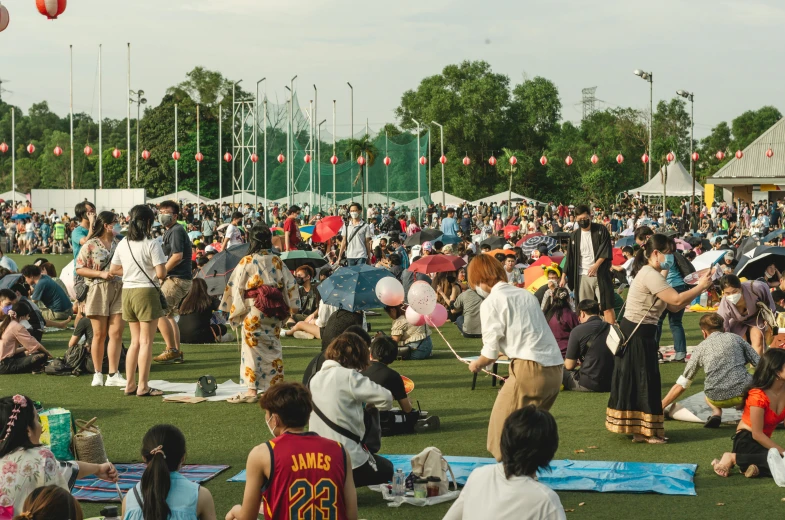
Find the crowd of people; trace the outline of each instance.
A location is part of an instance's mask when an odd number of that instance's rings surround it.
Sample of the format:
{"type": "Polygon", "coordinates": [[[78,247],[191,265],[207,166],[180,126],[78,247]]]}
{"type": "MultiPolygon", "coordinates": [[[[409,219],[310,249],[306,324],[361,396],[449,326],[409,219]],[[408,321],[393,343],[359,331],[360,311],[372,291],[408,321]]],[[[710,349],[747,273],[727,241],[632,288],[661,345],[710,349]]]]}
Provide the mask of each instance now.
{"type": "MultiPolygon", "coordinates": [[[[408,319],[406,297],[414,282],[428,282],[456,330],[475,345],[479,355],[467,368],[476,374],[506,355],[510,370],[490,412],[486,448],[499,464],[474,472],[446,518],[475,518],[481,513],[505,516],[527,509],[532,517],[564,515],[557,495],[535,481],[537,469],[547,467],[559,444],[556,423],[548,412],[563,390],[608,394],[605,427],[638,443],[665,444],[665,410],[679,398],[703,367],[705,396],[712,413],[704,426],[720,428],[723,408],[745,407],[730,451],[713,462],[715,472],[724,478],[737,465],[747,477],[771,475],[766,457],[769,447],[785,452],[770,436],[784,417],[785,352],[773,346],[779,305],[785,302],[785,264],[771,263],[760,279],[745,280],[735,274],[747,238],[774,243],[765,235],[784,227],[779,203],[695,205],[683,200],[678,211],[658,211],[633,194],[607,210],[587,205],[524,202],[441,207],[431,203],[423,214],[390,205],[351,204],[322,213],[305,206],[160,204],[134,206],[127,215],[101,210],[87,200],[75,206],[74,216],[34,213],[28,204],[6,212],[6,252],[74,254],[73,298],[45,257],[18,268],[9,257],[0,256],[0,374],[42,372],[51,357],[42,336],[46,327],[65,327],[74,319],[74,349],[83,334],[94,372],[92,386],[119,386],[127,396],[163,396],[149,384],[152,363],[185,363],[182,344],[229,341],[234,328],[241,344],[239,380],[247,390],[229,399],[232,404],[259,403],[273,439],[254,448],[248,456],[246,493],[225,518],[256,518],[261,508],[269,518],[285,517],[294,500],[287,491],[298,482],[307,482],[303,492],[325,493],[338,517],[357,518],[356,487],[391,482],[394,468],[367,437],[366,414],[377,414],[384,433],[407,434],[440,428],[441,419],[413,409],[399,374],[390,366],[397,360],[425,361],[433,355],[433,326],[408,319]],[[371,338],[365,311],[350,311],[323,301],[317,288],[339,268],[363,265],[385,269],[404,285],[404,304],[383,307],[391,325],[371,338]],[[302,384],[289,382],[280,335],[321,340],[321,351],[306,368],[302,384]],[[229,276],[221,298],[211,297],[201,271],[218,253],[245,243],[247,250],[229,276]],[[699,320],[704,340],[689,353],[682,321],[685,309],[708,291],[717,307],[699,320]],[[299,228],[317,224],[331,213],[344,218],[343,226],[326,241],[313,242],[299,228]],[[460,259],[462,267],[425,274],[408,267],[436,254],[460,259]],[[663,398],[660,364],[686,362],[683,374],[663,398]],[[289,269],[280,253],[303,250],[319,252],[321,261],[289,269]],[[691,261],[709,249],[721,251],[714,266],[695,274],[691,261]],[[676,353],[667,361],[662,354],[661,336],[667,317],[676,353]],[[153,340],[159,330],[167,347],[154,358],[153,340]],[[121,341],[126,322],[132,336],[127,352],[121,341]],[[481,500],[489,495],[499,497],[492,506],[481,500]],[[524,274],[537,271],[536,283],[524,274]]],[[[0,423],[5,424],[0,463],[40,465],[45,488],[4,480],[0,485],[0,504],[31,520],[55,505],[73,512],[80,506],[61,493],[80,475],[116,480],[114,466],[59,462],[40,443],[39,415],[31,398],[18,395],[0,400],[0,423]]],[[[185,457],[185,435],[173,426],[158,425],[146,434],[140,454],[148,466],[141,483],[124,498],[126,518],[161,518],[183,510],[186,518],[216,518],[211,493],[188,482],[177,472],[185,457]]]]}

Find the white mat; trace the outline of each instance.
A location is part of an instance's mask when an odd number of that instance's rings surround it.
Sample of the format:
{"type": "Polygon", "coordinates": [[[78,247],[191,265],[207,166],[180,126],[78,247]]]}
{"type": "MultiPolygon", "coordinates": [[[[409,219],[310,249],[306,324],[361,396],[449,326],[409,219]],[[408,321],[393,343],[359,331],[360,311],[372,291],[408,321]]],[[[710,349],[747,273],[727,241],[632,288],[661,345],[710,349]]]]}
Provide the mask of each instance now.
{"type": "MultiPolygon", "coordinates": [[[[705,392],[700,392],[673,404],[666,408],[666,412],[671,419],[688,422],[699,423],[703,423],[712,415],[711,410],[705,399],[705,392]]],[[[743,411],[732,408],[724,408],[722,412],[722,419],[723,423],[735,423],[740,421],[743,411]]]]}
{"type": "MultiPolygon", "coordinates": [[[[167,394],[166,397],[195,397],[196,381],[189,383],[172,383],[162,380],[154,380],[149,382],[149,385],[162,391],[167,394]]],[[[215,396],[206,398],[209,401],[225,401],[229,398],[239,393],[245,393],[247,390],[247,386],[238,384],[230,380],[218,385],[215,396]]]]}

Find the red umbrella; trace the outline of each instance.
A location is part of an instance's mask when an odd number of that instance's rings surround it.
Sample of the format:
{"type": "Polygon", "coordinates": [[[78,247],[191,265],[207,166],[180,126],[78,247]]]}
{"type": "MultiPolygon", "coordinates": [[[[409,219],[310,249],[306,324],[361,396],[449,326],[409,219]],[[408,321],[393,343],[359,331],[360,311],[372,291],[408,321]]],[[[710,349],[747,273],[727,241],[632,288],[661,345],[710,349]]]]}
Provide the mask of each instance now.
{"type": "Polygon", "coordinates": [[[344,224],[343,219],[339,216],[330,216],[321,219],[315,226],[314,231],[311,238],[312,242],[317,243],[326,242],[336,235],[340,231],[344,224]]]}
{"type": "Polygon", "coordinates": [[[519,226],[512,225],[508,225],[503,228],[504,232],[505,238],[510,238],[515,231],[516,233],[519,229],[519,226]]]}
{"type": "Polygon", "coordinates": [[[546,265],[546,266],[554,263],[559,264],[564,256],[562,255],[554,255],[550,256],[542,256],[530,265],[530,267],[546,265]]]}
{"type": "Polygon", "coordinates": [[[516,244],[516,246],[521,247],[524,242],[529,239],[535,237],[539,236],[543,236],[543,233],[537,232],[529,234],[528,234],[521,238],[516,244]]]}
{"type": "Polygon", "coordinates": [[[460,257],[452,255],[429,255],[421,257],[410,265],[408,270],[414,272],[419,272],[425,274],[440,272],[444,272],[455,271],[466,265],[466,262],[460,257]]]}
{"type": "Polygon", "coordinates": [[[612,265],[618,266],[623,265],[626,261],[622,254],[622,250],[619,248],[613,248],[612,251],[613,256],[612,261],[612,265]]]}

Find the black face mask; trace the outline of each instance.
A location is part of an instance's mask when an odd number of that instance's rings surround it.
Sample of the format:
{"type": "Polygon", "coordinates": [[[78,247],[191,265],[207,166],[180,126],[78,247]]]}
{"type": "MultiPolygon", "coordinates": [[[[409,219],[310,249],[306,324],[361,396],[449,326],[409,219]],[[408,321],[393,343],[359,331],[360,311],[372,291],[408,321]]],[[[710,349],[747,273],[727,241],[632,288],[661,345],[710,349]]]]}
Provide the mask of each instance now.
{"type": "Polygon", "coordinates": [[[580,219],[582,220],[578,220],[578,222],[579,226],[583,229],[587,229],[589,228],[591,224],[591,220],[589,219],[580,219]]]}
{"type": "Polygon", "coordinates": [[[304,285],[305,281],[305,279],[300,277],[296,277],[297,283],[300,285],[304,285]]]}
{"type": "Polygon", "coordinates": [[[457,279],[457,276],[453,275],[451,275],[446,277],[447,281],[452,284],[453,283],[455,283],[457,279]]]}

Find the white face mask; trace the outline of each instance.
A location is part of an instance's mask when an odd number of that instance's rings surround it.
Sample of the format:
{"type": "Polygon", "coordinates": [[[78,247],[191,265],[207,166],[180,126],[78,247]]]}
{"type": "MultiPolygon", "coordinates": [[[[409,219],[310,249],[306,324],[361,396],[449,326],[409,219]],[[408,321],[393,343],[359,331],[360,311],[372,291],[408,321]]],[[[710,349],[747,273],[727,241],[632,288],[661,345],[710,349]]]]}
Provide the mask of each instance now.
{"type": "Polygon", "coordinates": [[[725,299],[730,303],[734,305],[738,303],[741,298],[742,294],[740,293],[736,293],[734,294],[730,294],[725,296],[725,299]]]}
{"type": "Polygon", "coordinates": [[[481,298],[485,299],[491,294],[488,292],[483,289],[482,289],[479,285],[475,287],[475,291],[481,298]]]}
{"type": "Polygon", "coordinates": [[[265,421],[272,436],[272,437],[276,437],[276,435],[274,431],[274,428],[271,427],[269,423],[273,417],[271,414],[270,418],[265,421]]]}
{"type": "Polygon", "coordinates": [[[360,213],[356,211],[351,211],[350,214],[351,218],[356,219],[357,219],[360,217],[360,213]]]}

